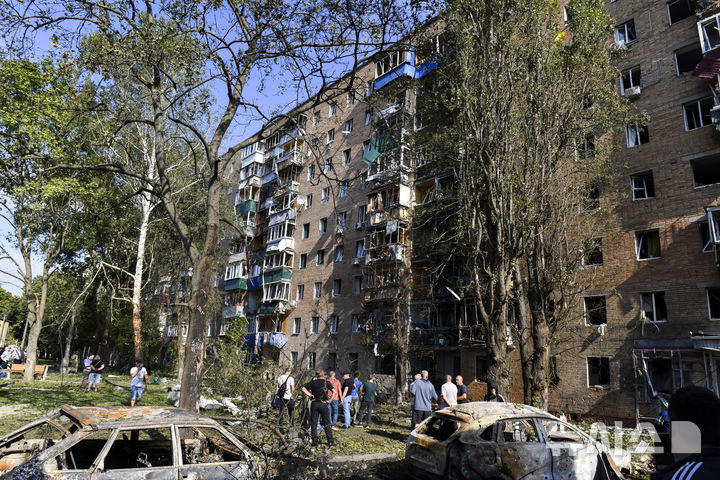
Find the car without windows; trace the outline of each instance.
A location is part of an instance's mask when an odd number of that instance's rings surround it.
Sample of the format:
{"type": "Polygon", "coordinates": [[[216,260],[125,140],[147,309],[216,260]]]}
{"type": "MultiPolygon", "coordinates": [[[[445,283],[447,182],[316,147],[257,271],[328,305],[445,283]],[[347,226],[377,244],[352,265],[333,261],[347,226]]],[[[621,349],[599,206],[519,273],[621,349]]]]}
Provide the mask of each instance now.
{"type": "Polygon", "coordinates": [[[406,458],[420,476],[443,476],[454,479],[510,480],[569,480],[623,480],[622,475],[606,447],[599,443],[577,428],[542,410],[521,404],[490,402],[472,402],[439,410],[415,428],[407,440],[406,458]]]}
{"type": "Polygon", "coordinates": [[[258,472],[251,453],[244,444],[217,422],[209,418],[195,413],[173,408],[153,407],[79,407],[63,406],[57,411],[25,426],[0,439],[0,474],[0,480],[72,479],[77,480],[133,480],[138,479],[169,480],[188,479],[203,480],[231,478],[249,480],[258,478],[258,472]]]}

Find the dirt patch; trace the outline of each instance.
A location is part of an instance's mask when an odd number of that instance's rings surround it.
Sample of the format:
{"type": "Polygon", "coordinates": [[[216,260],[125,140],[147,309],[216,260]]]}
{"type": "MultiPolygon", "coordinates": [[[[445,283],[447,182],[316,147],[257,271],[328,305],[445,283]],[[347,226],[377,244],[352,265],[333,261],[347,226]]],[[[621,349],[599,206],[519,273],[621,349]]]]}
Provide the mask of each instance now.
{"type": "Polygon", "coordinates": [[[0,405],[0,418],[5,418],[10,415],[19,414],[26,414],[30,411],[34,410],[31,405],[27,404],[14,404],[12,405],[0,405]]]}

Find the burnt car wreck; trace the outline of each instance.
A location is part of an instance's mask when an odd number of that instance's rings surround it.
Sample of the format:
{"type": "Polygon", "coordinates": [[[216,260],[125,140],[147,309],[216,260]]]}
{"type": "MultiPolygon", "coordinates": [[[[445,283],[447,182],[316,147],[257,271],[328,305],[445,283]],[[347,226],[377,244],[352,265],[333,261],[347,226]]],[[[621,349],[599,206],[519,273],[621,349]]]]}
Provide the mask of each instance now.
{"type": "Polygon", "coordinates": [[[251,454],[245,445],[216,421],[201,415],[173,408],[147,407],[117,407],[113,408],[65,406],[43,418],[31,423],[0,439],[0,475],[0,480],[70,479],[77,480],[176,480],[180,478],[200,480],[223,479],[258,479],[258,471],[251,454]]]}
{"type": "Polygon", "coordinates": [[[417,427],[409,436],[406,449],[406,457],[420,477],[444,476],[455,479],[530,480],[566,479],[587,480],[623,480],[622,475],[605,447],[575,427],[539,409],[521,404],[488,402],[473,402],[437,411],[417,427]]]}

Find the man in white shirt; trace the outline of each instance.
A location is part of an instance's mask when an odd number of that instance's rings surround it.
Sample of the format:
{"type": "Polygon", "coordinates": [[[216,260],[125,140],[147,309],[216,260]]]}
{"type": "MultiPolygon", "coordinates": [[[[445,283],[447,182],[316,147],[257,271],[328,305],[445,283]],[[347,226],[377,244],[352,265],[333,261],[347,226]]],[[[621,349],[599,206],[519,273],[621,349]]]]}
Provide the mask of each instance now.
{"type": "Polygon", "coordinates": [[[287,367],[284,374],[279,376],[276,383],[276,394],[281,398],[281,404],[279,418],[279,426],[283,426],[283,413],[287,407],[290,425],[290,427],[294,426],[294,402],[292,398],[294,391],[294,379],[291,375],[291,368],[287,367]]]}
{"type": "Polygon", "coordinates": [[[457,406],[457,387],[452,381],[452,375],[446,375],[445,378],[446,382],[441,386],[441,395],[440,408],[444,408],[450,406],[457,406]]]}

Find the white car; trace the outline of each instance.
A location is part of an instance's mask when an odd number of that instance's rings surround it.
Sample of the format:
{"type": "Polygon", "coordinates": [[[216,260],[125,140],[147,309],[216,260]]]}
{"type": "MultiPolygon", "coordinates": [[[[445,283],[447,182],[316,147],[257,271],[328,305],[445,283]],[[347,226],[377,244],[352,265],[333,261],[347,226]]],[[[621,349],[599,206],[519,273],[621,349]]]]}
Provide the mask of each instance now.
{"type": "Polygon", "coordinates": [[[442,476],[453,479],[513,480],[623,480],[622,475],[605,447],[577,428],[542,410],[521,404],[490,402],[470,402],[438,411],[416,427],[407,440],[406,457],[419,475],[442,476]]]}

